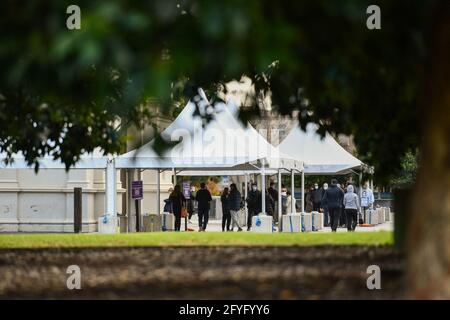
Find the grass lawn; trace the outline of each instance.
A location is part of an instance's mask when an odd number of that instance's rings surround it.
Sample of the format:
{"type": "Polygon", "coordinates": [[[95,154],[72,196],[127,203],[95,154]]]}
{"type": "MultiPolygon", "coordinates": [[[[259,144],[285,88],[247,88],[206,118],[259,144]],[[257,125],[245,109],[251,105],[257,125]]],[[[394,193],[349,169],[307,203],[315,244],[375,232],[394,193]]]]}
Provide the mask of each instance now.
{"type": "Polygon", "coordinates": [[[92,233],[88,234],[6,234],[0,235],[0,249],[29,248],[98,247],[134,247],[157,246],[249,246],[257,245],[262,246],[300,246],[323,245],[393,245],[393,233],[386,231],[377,231],[379,232],[333,233],[281,233],[267,234],[245,233],[228,233],[212,232],[208,233],[184,232],[177,233],[173,232],[157,233],[137,233],[110,235],[92,233]]]}

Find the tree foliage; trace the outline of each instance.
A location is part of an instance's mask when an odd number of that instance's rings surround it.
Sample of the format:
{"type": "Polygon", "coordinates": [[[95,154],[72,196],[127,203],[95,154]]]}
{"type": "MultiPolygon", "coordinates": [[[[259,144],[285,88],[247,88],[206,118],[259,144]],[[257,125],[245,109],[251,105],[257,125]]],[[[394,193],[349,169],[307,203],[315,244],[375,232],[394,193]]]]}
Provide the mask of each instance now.
{"type": "MultiPolygon", "coordinates": [[[[151,110],[141,110],[140,106],[149,96],[159,100],[165,112],[170,115],[173,100],[181,97],[194,98],[199,87],[205,88],[215,101],[220,101],[218,92],[225,82],[245,76],[252,78],[257,94],[271,94],[273,105],[282,114],[290,114],[298,109],[301,127],[312,121],[320,124],[320,132],[353,133],[360,155],[375,167],[379,176],[387,177],[399,167],[401,156],[409,149],[417,146],[420,135],[420,90],[424,62],[428,55],[426,33],[436,1],[379,1],[382,17],[382,30],[367,30],[366,25],[368,0],[308,1],[233,0],[229,1],[190,0],[118,1],[78,1],[81,11],[81,30],[68,30],[65,23],[69,1],[54,0],[18,2],[10,0],[0,2],[0,31],[0,149],[10,154],[21,151],[30,163],[35,163],[39,156],[50,154],[71,166],[81,153],[100,146],[106,153],[119,152],[124,142],[117,130],[117,122],[138,124],[151,119],[151,110]]],[[[258,96],[254,96],[250,112],[240,113],[243,119],[258,115],[258,96]]]]}
{"type": "Polygon", "coordinates": [[[417,150],[416,152],[408,151],[404,156],[401,161],[401,168],[397,174],[393,178],[390,183],[391,186],[395,188],[405,188],[412,187],[416,181],[417,174],[419,161],[418,158],[419,156],[417,150]]]}

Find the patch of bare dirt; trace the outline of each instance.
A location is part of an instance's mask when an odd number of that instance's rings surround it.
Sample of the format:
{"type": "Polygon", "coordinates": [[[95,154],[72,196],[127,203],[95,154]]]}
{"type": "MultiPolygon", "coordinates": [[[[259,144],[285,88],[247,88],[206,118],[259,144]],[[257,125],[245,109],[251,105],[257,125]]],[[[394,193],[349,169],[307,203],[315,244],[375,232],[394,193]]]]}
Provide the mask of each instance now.
{"type": "Polygon", "coordinates": [[[188,247],[60,249],[19,250],[0,250],[0,298],[69,299],[251,299],[398,299],[404,296],[403,280],[404,270],[404,259],[392,247],[356,246],[317,246],[313,247],[188,247]],[[367,290],[367,266],[375,264],[381,267],[381,290],[367,290]],[[66,271],[69,265],[78,265],[81,269],[81,290],[67,290],[66,282],[69,275],[66,271]]]}

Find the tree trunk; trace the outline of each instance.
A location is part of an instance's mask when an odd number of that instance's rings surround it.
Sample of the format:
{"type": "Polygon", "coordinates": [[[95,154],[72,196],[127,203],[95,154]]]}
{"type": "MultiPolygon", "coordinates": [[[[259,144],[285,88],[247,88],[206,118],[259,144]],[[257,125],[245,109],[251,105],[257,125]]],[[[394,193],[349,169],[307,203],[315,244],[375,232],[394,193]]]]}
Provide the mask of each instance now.
{"type": "Polygon", "coordinates": [[[449,1],[443,0],[438,6],[434,20],[435,24],[430,34],[430,59],[425,77],[424,105],[424,132],[421,162],[417,181],[413,194],[410,211],[412,215],[408,232],[407,262],[408,266],[408,286],[410,298],[429,299],[450,299],[450,132],[450,8],[449,1]]]}

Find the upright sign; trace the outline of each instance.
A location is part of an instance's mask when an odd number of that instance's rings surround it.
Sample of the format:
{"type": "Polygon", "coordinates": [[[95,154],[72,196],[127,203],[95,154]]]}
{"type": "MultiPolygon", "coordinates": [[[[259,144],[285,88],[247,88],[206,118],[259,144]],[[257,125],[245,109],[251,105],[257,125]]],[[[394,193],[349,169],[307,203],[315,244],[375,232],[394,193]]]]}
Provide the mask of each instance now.
{"type": "Polygon", "coordinates": [[[190,183],[189,181],[187,182],[183,182],[183,192],[184,196],[186,199],[190,199],[190,183]]]}
{"type": "Polygon", "coordinates": [[[132,181],[132,199],[136,200],[140,200],[143,199],[143,183],[140,179],[139,181],[132,181]]]}
{"type": "Polygon", "coordinates": [[[229,185],[229,176],[222,176],[221,181],[222,188],[223,187],[228,187],[229,185]]]}

